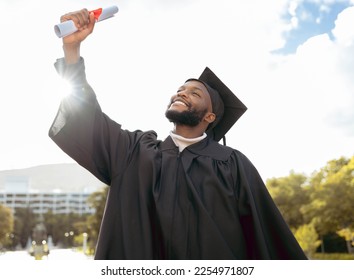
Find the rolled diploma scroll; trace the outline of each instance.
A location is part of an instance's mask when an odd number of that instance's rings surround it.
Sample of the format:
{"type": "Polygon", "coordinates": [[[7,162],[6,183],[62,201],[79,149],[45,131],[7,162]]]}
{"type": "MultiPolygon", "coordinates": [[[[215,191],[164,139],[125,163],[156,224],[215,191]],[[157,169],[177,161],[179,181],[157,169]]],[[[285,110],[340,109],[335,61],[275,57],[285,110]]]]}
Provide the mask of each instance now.
{"type": "MultiPolygon", "coordinates": [[[[72,20],[68,20],[68,21],[63,22],[54,26],[54,30],[57,36],[60,38],[67,36],[77,31],[78,30],[75,24],[72,20]]],[[[118,12],[118,10],[119,10],[117,6],[112,6],[110,7],[105,8],[101,9],[98,9],[94,11],[96,20],[98,22],[114,16],[114,14],[118,12]]]]}

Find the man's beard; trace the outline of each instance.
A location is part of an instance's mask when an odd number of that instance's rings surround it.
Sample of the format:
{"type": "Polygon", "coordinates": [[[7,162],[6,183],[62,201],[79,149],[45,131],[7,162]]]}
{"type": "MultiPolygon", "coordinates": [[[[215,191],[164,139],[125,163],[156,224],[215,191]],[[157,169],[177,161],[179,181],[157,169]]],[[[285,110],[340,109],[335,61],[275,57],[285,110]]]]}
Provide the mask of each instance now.
{"type": "Polygon", "coordinates": [[[199,111],[199,112],[194,109],[191,110],[189,109],[185,111],[181,112],[173,110],[168,109],[165,113],[165,115],[168,119],[169,121],[179,125],[184,125],[188,126],[193,127],[197,126],[203,119],[207,111],[206,109],[202,111],[199,111]]]}

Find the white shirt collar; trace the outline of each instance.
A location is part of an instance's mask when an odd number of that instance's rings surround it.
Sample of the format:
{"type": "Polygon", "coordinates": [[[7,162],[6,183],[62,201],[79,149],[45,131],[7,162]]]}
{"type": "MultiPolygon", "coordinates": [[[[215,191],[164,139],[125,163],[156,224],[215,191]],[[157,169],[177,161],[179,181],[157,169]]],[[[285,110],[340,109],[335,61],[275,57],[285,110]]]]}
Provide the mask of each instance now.
{"type": "Polygon", "coordinates": [[[170,134],[171,137],[175,144],[179,149],[180,153],[181,152],[187,147],[202,140],[207,137],[207,133],[203,133],[203,135],[199,137],[193,138],[186,138],[182,136],[176,134],[171,131],[170,134]]]}

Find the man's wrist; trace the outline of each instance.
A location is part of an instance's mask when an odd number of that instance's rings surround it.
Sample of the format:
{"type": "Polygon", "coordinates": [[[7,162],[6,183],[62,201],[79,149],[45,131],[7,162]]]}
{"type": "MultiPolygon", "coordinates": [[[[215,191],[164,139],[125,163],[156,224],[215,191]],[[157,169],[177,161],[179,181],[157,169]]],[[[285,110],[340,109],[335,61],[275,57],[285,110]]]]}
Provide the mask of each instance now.
{"type": "Polygon", "coordinates": [[[67,81],[74,87],[82,87],[82,86],[87,84],[85,72],[85,69],[84,60],[81,56],[76,63],[68,64],[64,58],[57,59],[56,63],[54,64],[57,71],[60,76],[67,81]]]}
{"type": "Polygon", "coordinates": [[[74,64],[78,62],[80,58],[80,44],[73,43],[71,44],[63,44],[64,55],[66,64],[74,64]]]}

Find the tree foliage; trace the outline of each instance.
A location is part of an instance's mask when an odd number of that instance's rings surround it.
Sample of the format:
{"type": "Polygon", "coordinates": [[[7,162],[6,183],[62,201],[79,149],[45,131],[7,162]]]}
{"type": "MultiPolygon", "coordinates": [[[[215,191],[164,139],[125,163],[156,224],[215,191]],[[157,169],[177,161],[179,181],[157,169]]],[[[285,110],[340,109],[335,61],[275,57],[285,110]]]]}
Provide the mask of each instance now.
{"type": "Polygon", "coordinates": [[[319,171],[314,173],[310,181],[310,186],[309,190],[310,196],[310,203],[302,207],[302,211],[307,221],[311,221],[315,222],[316,228],[320,234],[326,234],[332,232],[336,232],[344,228],[354,228],[354,156],[351,159],[341,158],[337,160],[332,160],[328,162],[326,166],[319,171]]]}
{"type": "Polygon", "coordinates": [[[78,224],[85,222],[87,216],[81,216],[77,214],[72,213],[66,214],[55,214],[51,211],[49,211],[43,215],[44,224],[46,225],[48,236],[51,236],[53,241],[54,245],[60,245],[64,247],[70,247],[74,246],[74,242],[75,236],[81,234],[81,227],[77,227],[78,224]]]}
{"type": "MultiPolygon", "coordinates": [[[[308,234],[308,239],[313,233],[309,225],[313,226],[322,239],[326,236],[344,232],[344,230],[354,232],[354,157],[346,158],[342,157],[338,159],[328,161],[326,165],[319,170],[315,172],[308,178],[304,175],[291,172],[289,176],[269,179],[266,184],[269,191],[287,223],[294,231],[298,229],[297,237],[308,234]]],[[[351,251],[350,246],[348,245],[348,251],[351,251]]],[[[304,240],[303,236],[300,240],[304,240]]]]}
{"type": "Polygon", "coordinates": [[[92,215],[88,216],[87,221],[88,227],[87,231],[89,239],[89,246],[93,249],[94,249],[97,242],[101,223],[103,216],[107,198],[108,192],[108,186],[106,186],[101,189],[91,194],[88,199],[89,206],[95,209],[95,213],[92,215]]]}
{"type": "Polygon", "coordinates": [[[290,228],[297,228],[304,223],[303,216],[300,211],[300,206],[307,204],[309,200],[308,193],[304,187],[307,180],[306,176],[302,174],[298,174],[291,172],[289,176],[285,177],[278,178],[274,178],[267,180],[266,184],[269,191],[275,203],[279,209],[290,228]]]}
{"type": "Polygon", "coordinates": [[[353,230],[349,228],[343,228],[337,232],[337,234],[345,239],[347,247],[348,252],[351,253],[354,251],[354,230],[353,230]]]}
{"type": "Polygon", "coordinates": [[[0,204],[0,248],[7,245],[11,242],[8,238],[12,236],[13,227],[14,223],[13,215],[10,209],[0,204]]]}
{"type": "Polygon", "coordinates": [[[313,224],[306,224],[302,225],[297,229],[295,233],[295,237],[299,243],[299,244],[308,258],[311,258],[312,256],[316,251],[317,247],[321,244],[321,242],[315,228],[313,224]]]}
{"type": "Polygon", "coordinates": [[[32,231],[35,225],[38,221],[38,217],[33,213],[32,209],[28,207],[29,208],[20,208],[16,209],[15,216],[14,232],[15,238],[14,242],[17,244],[19,243],[23,249],[24,248],[25,248],[29,237],[31,237],[32,231]]]}

